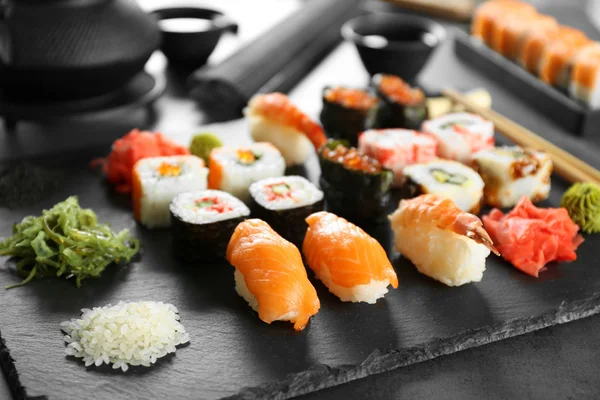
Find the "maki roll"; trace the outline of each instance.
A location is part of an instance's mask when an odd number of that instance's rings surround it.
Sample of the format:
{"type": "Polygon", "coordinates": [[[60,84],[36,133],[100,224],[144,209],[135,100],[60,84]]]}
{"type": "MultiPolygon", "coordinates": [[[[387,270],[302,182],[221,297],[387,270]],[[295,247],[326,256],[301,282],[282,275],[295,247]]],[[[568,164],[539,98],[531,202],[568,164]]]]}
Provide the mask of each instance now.
{"type": "Polygon", "coordinates": [[[342,217],[352,221],[366,222],[378,219],[384,215],[389,201],[389,190],[394,178],[392,171],[384,168],[378,161],[362,153],[357,149],[349,146],[347,142],[340,140],[330,140],[319,150],[319,157],[321,172],[320,185],[324,193],[328,210],[342,217]]]}
{"type": "Polygon", "coordinates": [[[285,162],[279,151],[269,143],[254,143],[249,146],[236,148],[229,147],[214,148],[209,157],[209,167],[210,171],[208,185],[210,189],[223,190],[246,202],[250,199],[248,189],[251,184],[261,179],[283,175],[285,170],[285,162]]]}
{"type": "Polygon", "coordinates": [[[200,261],[205,262],[214,261],[224,258],[229,240],[237,225],[249,216],[250,212],[247,206],[237,198],[225,192],[214,190],[184,192],[178,195],[170,203],[171,227],[174,254],[183,261],[200,261]]]}
{"type": "Polygon", "coordinates": [[[418,88],[413,88],[398,77],[393,75],[378,74],[373,77],[373,85],[377,94],[380,99],[380,103],[376,110],[373,123],[372,128],[395,128],[418,129],[423,121],[428,118],[425,94],[418,88]]]}
{"type": "Polygon", "coordinates": [[[582,102],[592,108],[596,108],[600,107],[600,83],[597,78],[600,70],[600,46],[597,42],[583,47],[575,57],[572,64],[571,79],[569,87],[569,91],[572,97],[582,102]]]}
{"type": "Polygon", "coordinates": [[[559,25],[555,18],[546,15],[536,14],[516,14],[508,18],[500,20],[497,23],[492,40],[492,47],[499,53],[512,60],[517,60],[520,53],[521,47],[529,32],[534,31],[546,30],[547,31],[558,30],[559,25]]]}
{"type": "Polygon", "coordinates": [[[493,123],[475,114],[463,112],[448,114],[441,117],[424,122],[422,128],[423,133],[433,136],[438,142],[438,155],[443,158],[454,160],[467,164],[471,163],[473,154],[481,150],[492,148],[495,142],[494,135],[494,127],[493,123]]]}
{"type": "Polygon", "coordinates": [[[405,183],[404,188],[405,192],[410,198],[424,194],[434,194],[442,197],[451,199],[462,211],[477,214],[480,209],[483,196],[484,182],[477,172],[463,164],[455,161],[447,160],[437,160],[426,163],[412,165],[405,168],[405,183]]]}
{"type": "Polygon", "coordinates": [[[196,156],[167,156],[165,157],[154,157],[142,159],[135,164],[132,174],[132,191],[133,207],[135,219],[148,228],[155,228],[168,227],[170,223],[169,205],[172,199],[181,192],[193,190],[206,190],[208,169],[204,167],[204,162],[196,156]]]}
{"type": "Polygon", "coordinates": [[[294,105],[287,96],[281,93],[256,94],[249,102],[247,107],[244,111],[246,117],[249,122],[251,136],[255,142],[268,142],[273,144],[282,154],[287,166],[303,164],[314,150],[318,150],[327,140],[322,127],[294,105]]]}
{"type": "Polygon", "coordinates": [[[320,118],[322,124],[328,136],[332,138],[343,139],[347,140],[352,146],[357,146],[359,133],[365,130],[371,123],[372,117],[378,103],[378,98],[370,94],[366,91],[358,89],[341,87],[326,87],[323,91],[323,106],[320,118]]]}
{"type": "Polygon", "coordinates": [[[553,165],[549,155],[543,152],[526,149],[516,146],[498,147],[477,153],[474,157],[474,163],[485,183],[484,196],[485,202],[491,206],[500,208],[513,207],[524,196],[535,202],[546,199],[549,195],[551,184],[551,176],[553,165]]]}
{"type": "Polygon", "coordinates": [[[537,75],[540,67],[540,61],[547,46],[559,36],[561,28],[559,24],[551,25],[537,27],[536,29],[529,29],[523,38],[518,50],[517,63],[530,72],[537,75]]]}
{"type": "Polygon", "coordinates": [[[546,45],[539,62],[539,76],[542,81],[554,86],[566,89],[568,88],[570,79],[570,72],[573,59],[578,50],[591,43],[591,42],[582,31],[569,27],[561,26],[557,37],[546,45]]]}
{"type": "Polygon", "coordinates": [[[284,176],[264,179],[252,184],[249,189],[252,200],[251,208],[255,216],[265,221],[277,232],[287,240],[297,245],[301,244],[306,230],[305,219],[314,212],[322,211],[324,203],[323,192],[305,178],[298,176],[284,176]]]}
{"type": "Polygon", "coordinates": [[[359,150],[369,156],[374,158],[380,162],[384,168],[391,169],[394,173],[394,185],[399,187],[403,182],[403,169],[408,165],[426,162],[436,159],[437,147],[437,141],[429,135],[425,135],[413,130],[399,129],[385,129],[381,130],[369,130],[362,133],[359,139],[359,150]]]}
{"type": "Polygon", "coordinates": [[[534,16],[536,13],[535,7],[530,4],[524,3],[520,1],[486,1],[479,5],[474,12],[471,27],[471,32],[472,36],[482,41],[489,46],[493,45],[494,39],[497,29],[498,24],[512,16],[517,15],[521,16],[528,15],[534,16]]]}

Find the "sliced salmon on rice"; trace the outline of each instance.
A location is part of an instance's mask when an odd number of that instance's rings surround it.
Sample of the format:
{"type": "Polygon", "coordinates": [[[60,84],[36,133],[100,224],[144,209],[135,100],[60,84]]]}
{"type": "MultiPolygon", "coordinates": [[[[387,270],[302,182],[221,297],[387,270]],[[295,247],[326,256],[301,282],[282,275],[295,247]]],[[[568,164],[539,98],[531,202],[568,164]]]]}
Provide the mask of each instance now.
{"type": "Polygon", "coordinates": [[[236,269],[235,274],[236,290],[258,314],[260,319],[269,324],[274,321],[289,321],[294,323],[294,329],[300,331],[305,328],[311,316],[316,314],[321,306],[315,289],[308,279],[299,250],[296,246],[281,237],[265,222],[259,219],[250,219],[238,224],[229,242],[226,254],[227,259],[236,269]]]}
{"type": "Polygon", "coordinates": [[[395,272],[384,250],[378,242],[357,226],[331,213],[325,212],[318,212],[309,216],[306,220],[309,226],[303,245],[303,251],[308,265],[331,292],[344,301],[375,303],[377,299],[384,296],[388,291],[387,286],[398,287],[398,280],[395,272]]]}

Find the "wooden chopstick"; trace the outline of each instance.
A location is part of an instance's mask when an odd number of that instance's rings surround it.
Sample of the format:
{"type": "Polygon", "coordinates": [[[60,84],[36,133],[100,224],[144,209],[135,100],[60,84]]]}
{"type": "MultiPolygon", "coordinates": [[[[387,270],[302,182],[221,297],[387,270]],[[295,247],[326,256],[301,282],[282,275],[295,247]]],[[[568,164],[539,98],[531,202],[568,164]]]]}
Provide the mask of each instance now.
{"type": "Polygon", "coordinates": [[[494,111],[480,107],[472,102],[462,94],[452,89],[443,89],[442,94],[450,98],[457,103],[462,104],[467,110],[480,115],[494,123],[495,127],[501,134],[522,147],[529,147],[544,151],[548,153],[552,160],[554,165],[554,172],[558,175],[571,182],[592,182],[600,184],[600,171],[541,137],[511,120],[494,111]]]}
{"type": "Polygon", "coordinates": [[[473,0],[446,0],[442,1],[438,0],[384,0],[401,7],[443,18],[460,21],[466,21],[470,19],[476,5],[473,0]]]}

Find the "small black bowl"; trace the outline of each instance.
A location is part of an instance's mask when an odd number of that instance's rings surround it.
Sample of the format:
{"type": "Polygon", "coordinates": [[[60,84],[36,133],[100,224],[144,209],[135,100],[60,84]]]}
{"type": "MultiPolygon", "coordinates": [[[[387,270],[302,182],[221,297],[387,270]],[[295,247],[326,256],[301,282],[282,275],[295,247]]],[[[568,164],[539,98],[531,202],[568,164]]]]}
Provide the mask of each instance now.
{"type": "Polygon", "coordinates": [[[161,49],[167,58],[172,62],[189,65],[198,66],[205,64],[217,45],[221,36],[225,32],[237,33],[238,25],[219,11],[209,9],[190,7],[155,9],[152,13],[158,20],[162,35],[161,49]],[[173,27],[165,27],[164,20],[177,20],[173,22],[173,27]],[[184,24],[186,21],[192,24],[184,24]],[[194,21],[199,22],[194,25],[194,21]],[[180,20],[185,19],[189,21],[180,20]]]}
{"type": "Polygon", "coordinates": [[[412,15],[377,13],[354,18],[345,23],[342,29],[342,34],[345,39],[355,44],[361,59],[368,73],[372,76],[378,73],[394,74],[409,82],[413,82],[416,77],[428,60],[434,50],[444,39],[446,35],[444,27],[433,20],[412,15]]]}

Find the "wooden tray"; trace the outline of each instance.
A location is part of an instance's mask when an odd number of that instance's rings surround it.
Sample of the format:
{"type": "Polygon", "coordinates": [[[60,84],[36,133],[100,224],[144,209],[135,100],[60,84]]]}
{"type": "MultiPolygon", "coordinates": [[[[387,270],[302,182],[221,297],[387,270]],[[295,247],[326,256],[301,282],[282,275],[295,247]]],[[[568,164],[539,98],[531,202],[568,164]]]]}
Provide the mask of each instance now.
{"type": "Polygon", "coordinates": [[[547,117],[569,132],[586,137],[593,141],[600,142],[600,136],[597,131],[600,124],[600,109],[591,109],[583,104],[569,97],[567,93],[562,91],[543,82],[537,77],[518,65],[499,54],[461,30],[456,30],[455,41],[455,52],[468,66],[474,68],[496,81],[501,81],[503,86],[526,102],[534,109],[547,117]]]}
{"type": "MultiPolygon", "coordinates": [[[[106,148],[90,154],[71,155],[38,162],[50,173],[62,175],[60,186],[40,201],[24,203],[15,209],[0,209],[0,236],[10,235],[11,225],[26,215],[34,215],[71,195],[78,195],[82,206],[95,209],[101,221],[111,222],[115,229],[129,228],[144,243],[141,259],[128,267],[110,267],[99,280],[90,279],[78,290],[73,282],[60,279],[37,280],[21,288],[0,291],[0,362],[14,393],[20,398],[45,395],[58,399],[88,398],[92,393],[95,399],[140,398],[213,399],[229,396],[236,398],[287,398],[343,383],[355,379],[597,313],[600,309],[599,235],[588,237],[578,250],[578,261],[553,265],[537,279],[527,276],[495,256],[488,257],[487,269],[481,282],[456,288],[447,287],[417,272],[411,264],[392,250],[392,234],[388,224],[367,228],[382,244],[389,254],[401,284],[374,305],[343,303],[312,278],[321,301],[321,309],[302,333],[294,332],[289,323],[264,324],[234,291],[233,268],[226,264],[204,265],[183,265],[174,260],[168,231],[149,231],[134,223],[128,198],[116,195],[87,164],[92,157],[105,154],[106,148]],[[81,361],[66,356],[59,322],[78,316],[81,308],[113,304],[119,301],[150,300],[169,302],[179,307],[182,322],[191,336],[191,343],[151,368],[133,368],[125,374],[104,366],[85,368],[81,361]]],[[[11,261],[0,261],[0,282],[3,286],[18,282],[11,261]]],[[[568,183],[553,177],[553,188],[546,206],[557,206],[568,183]]],[[[319,173],[315,158],[304,167],[290,172],[303,173],[314,179],[319,173]]],[[[249,140],[240,131],[239,144],[249,140]]]]}

